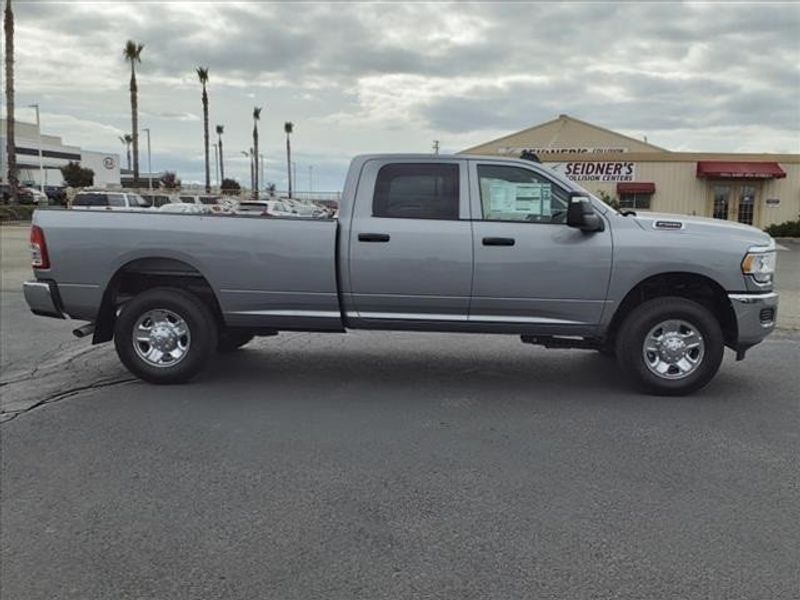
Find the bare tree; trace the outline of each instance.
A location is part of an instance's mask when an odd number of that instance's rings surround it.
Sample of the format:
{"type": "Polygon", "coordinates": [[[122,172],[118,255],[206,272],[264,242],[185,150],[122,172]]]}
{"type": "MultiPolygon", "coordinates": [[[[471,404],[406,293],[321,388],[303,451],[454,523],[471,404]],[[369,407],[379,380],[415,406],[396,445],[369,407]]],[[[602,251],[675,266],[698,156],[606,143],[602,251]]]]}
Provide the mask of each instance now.
{"type": "Polygon", "coordinates": [[[259,122],[262,108],[260,107],[254,107],[253,112],[253,120],[254,124],[253,133],[253,159],[254,163],[253,172],[253,194],[254,198],[258,199],[258,190],[259,186],[258,175],[258,120],[259,122]]]}
{"type": "Polygon", "coordinates": [[[211,189],[210,187],[209,132],[208,103],[207,89],[206,88],[208,80],[208,67],[197,67],[196,70],[198,77],[202,85],[202,94],[204,133],[205,178],[205,183],[206,193],[210,193],[211,189]]]}
{"type": "Polygon", "coordinates": [[[216,127],[216,132],[218,136],[218,147],[219,159],[220,177],[220,181],[225,180],[224,171],[223,148],[222,139],[222,135],[224,131],[224,126],[217,124],[216,127]]]}
{"type": "Polygon", "coordinates": [[[294,126],[292,122],[285,122],[284,129],[286,136],[287,165],[288,179],[288,194],[289,198],[292,198],[292,182],[291,155],[291,146],[290,137],[293,132],[293,128],[294,126]]]}
{"type": "Polygon", "coordinates": [[[130,97],[132,121],[133,166],[133,173],[134,185],[138,185],[139,175],[138,131],[138,90],[135,72],[135,63],[141,63],[141,55],[144,45],[129,39],[126,43],[123,53],[124,58],[129,62],[131,67],[130,90],[130,97]]]}
{"type": "Polygon", "coordinates": [[[14,17],[11,5],[11,0],[7,0],[5,9],[4,22],[5,44],[5,59],[7,123],[6,133],[7,141],[7,159],[9,194],[11,203],[18,203],[18,179],[16,159],[15,134],[15,107],[14,102],[15,98],[14,85],[14,17]]]}

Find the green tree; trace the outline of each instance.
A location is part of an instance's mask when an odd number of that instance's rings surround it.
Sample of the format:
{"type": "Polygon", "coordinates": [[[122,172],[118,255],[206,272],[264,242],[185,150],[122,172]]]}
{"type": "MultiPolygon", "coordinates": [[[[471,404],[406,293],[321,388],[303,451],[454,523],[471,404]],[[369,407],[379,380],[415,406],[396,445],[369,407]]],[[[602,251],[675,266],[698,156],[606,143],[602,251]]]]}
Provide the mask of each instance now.
{"type": "Polygon", "coordinates": [[[290,137],[293,132],[293,128],[294,126],[292,122],[285,122],[284,129],[286,136],[287,167],[288,177],[288,194],[289,198],[292,198],[292,182],[291,155],[291,146],[290,137]]]}
{"type": "Polygon", "coordinates": [[[210,184],[209,137],[208,99],[207,89],[208,75],[208,67],[197,67],[196,72],[202,87],[203,122],[204,126],[204,147],[205,169],[205,184],[206,194],[211,192],[210,184]]]}
{"type": "Polygon", "coordinates": [[[11,0],[7,0],[5,9],[4,20],[5,50],[5,66],[6,86],[5,90],[6,100],[7,125],[6,130],[6,147],[9,193],[10,202],[16,204],[18,200],[18,178],[16,158],[15,133],[15,110],[14,71],[14,17],[11,5],[11,0]]]}
{"type": "Polygon", "coordinates": [[[181,180],[177,176],[175,172],[171,171],[167,171],[161,176],[160,181],[161,185],[166,189],[176,189],[181,187],[181,180]]]}
{"type": "Polygon", "coordinates": [[[222,180],[221,187],[222,192],[232,194],[238,193],[241,189],[240,184],[235,180],[230,178],[226,178],[222,180]]]}
{"type": "Polygon", "coordinates": [[[253,159],[254,163],[253,172],[253,196],[256,200],[258,197],[259,184],[258,161],[258,120],[259,122],[262,108],[260,107],[254,107],[253,112],[253,120],[254,124],[253,133],[253,159]]]}
{"type": "Polygon", "coordinates": [[[129,84],[130,95],[132,126],[133,164],[133,173],[134,185],[138,185],[139,175],[138,131],[138,90],[135,72],[135,63],[141,63],[141,55],[144,45],[128,39],[123,50],[123,56],[130,64],[131,69],[130,86],[129,84]]]}
{"type": "Polygon", "coordinates": [[[75,162],[70,162],[65,166],[61,167],[60,171],[66,185],[75,188],[89,187],[93,185],[94,171],[88,168],[81,167],[79,163],[75,162]]]}
{"type": "Polygon", "coordinates": [[[222,135],[224,131],[224,126],[217,124],[216,127],[216,132],[218,136],[218,147],[220,175],[220,181],[225,179],[224,171],[223,148],[222,139],[222,135]]]}

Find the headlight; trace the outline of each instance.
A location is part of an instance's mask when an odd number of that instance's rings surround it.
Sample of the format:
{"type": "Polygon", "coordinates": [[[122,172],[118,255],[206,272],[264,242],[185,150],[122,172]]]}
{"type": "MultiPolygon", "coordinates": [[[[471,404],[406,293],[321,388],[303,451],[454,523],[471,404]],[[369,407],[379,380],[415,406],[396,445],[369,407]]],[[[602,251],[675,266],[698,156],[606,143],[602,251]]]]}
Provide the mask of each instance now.
{"type": "Polygon", "coordinates": [[[743,274],[752,276],[755,281],[762,284],[766,284],[771,282],[775,271],[776,263],[776,251],[769,251],[767,252],[751,252],[746,255],[742,262],[741,267],[743,274]]]}

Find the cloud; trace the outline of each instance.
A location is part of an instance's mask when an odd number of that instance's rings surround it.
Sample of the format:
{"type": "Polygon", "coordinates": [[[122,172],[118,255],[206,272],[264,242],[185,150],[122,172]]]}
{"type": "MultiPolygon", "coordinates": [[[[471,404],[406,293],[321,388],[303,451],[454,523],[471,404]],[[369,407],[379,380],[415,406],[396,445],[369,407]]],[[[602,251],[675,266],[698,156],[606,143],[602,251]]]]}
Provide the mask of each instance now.
{"type": "MultiPolygon", "coordinates": [[[[64,3],[17,3],[17,103],[40,102],[44,113],[63,116],[43,123],[70,143],[79,143],[89,148],[118,151],[117,133],[130,130],[129,69],[121,54],[128,37],[146,44],[138,67],[140,127],[151,127],[159,168],[178,169],[183,180],[202,179],[202,108],[195,66],[208,64],[211,122],[225,124],[225,143],[232,157],[251,146],[252,105],[264,105],[260,143],[279,186],[285,183],[283,121],[295,121],[294,143],[299,170],[315,164],[323,188],[340,189],[347,156],[364,151],[429,151],[433,138],[455,151],[566,113],[641,137],[668,148],[706,150],[800,151],[800,5],[632,3],[393,3],[320,3],[80,2],[64,3]]],[[[244,182],[249,178],[248,162],[233,160],[229,172],[244,182]]]]}

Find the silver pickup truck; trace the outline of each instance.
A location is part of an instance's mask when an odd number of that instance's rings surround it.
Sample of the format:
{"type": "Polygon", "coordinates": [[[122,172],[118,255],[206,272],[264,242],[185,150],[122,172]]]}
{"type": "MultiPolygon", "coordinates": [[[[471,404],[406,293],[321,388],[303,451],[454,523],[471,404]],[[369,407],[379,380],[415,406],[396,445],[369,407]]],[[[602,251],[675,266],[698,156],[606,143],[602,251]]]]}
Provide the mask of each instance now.
{"type": "Polygon", "coordinates": [[[94,344],[113,340],[120,359],[132,373],[152,383],[182,383],[197,374],[215,351],[234,350],[257,336],[288,330],[342,333],[354,329],[515,334],[525,342],[553,348],[584,348],[616,356],[621,369],[639,388],[655,394],[687,394],[709,383],[719,368],[726,345],[740,358],[774,329],[778,299],[773,289],[775,241],[753,227],[694,217],[619,212],[545,166],[533,162],[504,158],[416,155],[366,155],[353,159],[346,180],[338,219],[324,219],[42,210],[34,214],[31,238],[35,279],[24,284],[25,297],[34,314],[89,321],[74,331],[78,336],[93,334],[94,344]]]}

